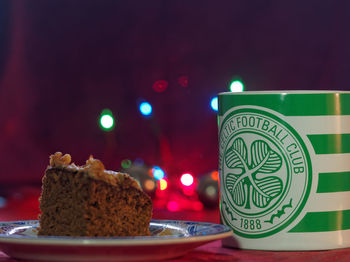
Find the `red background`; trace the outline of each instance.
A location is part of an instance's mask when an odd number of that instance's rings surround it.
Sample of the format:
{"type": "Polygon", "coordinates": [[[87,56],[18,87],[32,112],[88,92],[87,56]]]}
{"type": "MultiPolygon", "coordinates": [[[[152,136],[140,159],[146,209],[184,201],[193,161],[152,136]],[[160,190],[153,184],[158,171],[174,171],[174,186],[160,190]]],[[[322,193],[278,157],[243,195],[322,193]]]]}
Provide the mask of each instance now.
{"type": "Polygon", "coordinates": [[[350,37],[347,28],[350,21],[347,13],[350,3],[346,1],[248,1],[49,1],[0,1],[0,167],[0,191],[12,184],[39,183],[50,154],[58,150],[72,155],[73,161],[82,165],[90,153],[102,160],[108,169],[120,169],[120,160],[142,158],[150,165],[157,164],[163,166],[174,176],[187,170],[198,176],[217,168],[217,136],[216,113],[209,108],[210,99],[219,92],[228,90],[229,83],[236,76],[241,76],[246,86],[246,90],[291,89],[349,89],[350,37]],[[111,108],[117,120],[115,131],[108,134],[100,129],[97,122],[100,111],[105,108],[111,108]],[[147,99],[153,106],[153,119],[144,119],[139,113],[137,104],[140,99],[147,99]],[[152,86],[157,79],[169,82],[166,90],[160,93],[153,91],[152,86]],[[189,86],[183,87],[178,81],[178,77],[187,76],[189,86]],[[161,149],[160,137],[164,138],[161,149]]]}

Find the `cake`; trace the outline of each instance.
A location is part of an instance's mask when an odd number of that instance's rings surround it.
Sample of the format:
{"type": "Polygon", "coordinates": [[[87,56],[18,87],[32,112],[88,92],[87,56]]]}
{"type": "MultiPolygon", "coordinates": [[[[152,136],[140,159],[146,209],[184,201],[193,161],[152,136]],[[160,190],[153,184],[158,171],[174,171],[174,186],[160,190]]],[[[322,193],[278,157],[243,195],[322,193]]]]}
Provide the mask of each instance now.
{"type": "Polygon", "coordinates": [[[58,152],[50,156],[50,164],[47,168],[44,174],[41,195],[39,200],[41,213],[39,216],[39,225],[38,235],[61,236],[143,236],[150,235],[149,226],[152,214],[152,202],[150,198],[140,187],[136,181],[129,174],[105,170],[104,166],[102,162],[90,156],[85,165],[79,166],[71,163],[71,155],[58,152]]]}

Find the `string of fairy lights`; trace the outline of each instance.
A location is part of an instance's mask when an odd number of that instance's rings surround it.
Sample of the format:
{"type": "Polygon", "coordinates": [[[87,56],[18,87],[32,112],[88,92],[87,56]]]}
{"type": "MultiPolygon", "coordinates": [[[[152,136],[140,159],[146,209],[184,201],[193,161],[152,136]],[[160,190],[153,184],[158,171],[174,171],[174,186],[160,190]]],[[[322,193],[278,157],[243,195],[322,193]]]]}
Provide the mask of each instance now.
{"type": "MultiPolygon", "coordinates": [[[[133,161],[129,159],[125,159],[121,161],[121,169],[133,176],[140,185],[154,200],[156,206],[159,202],[161,207],[165,207],[170,211],[177,211],[182,209],[201,210],[205,208],[217,207],[219,198],[218,181],[218,170],[213,170],[201,176],[196,176],[190,172],[185,172],[176,175],[178,182],[174,181],[173,179],[169,179],[166,169],[156,165],[146,165],[142,159],[137,158],[133,161]],[[169,188],[169,183],[175,183],[176,191],[181,193],[174,196],[167,191],[169,188]]],[[[116,126],[116,117],[110,109],[105,109],[100,113],[99,120],[99,125],[102,131],[111,132],[116,126]]],[[[153,109],[150,101],[143,101],[138,104],[139,113],[145,118],[152,118],[153,109]]],[[[246,89],[243,82],[239,77],[232,80],[228,87],[228,91],[233,92],[242,92],[246,89]]],[[[157,80],[152,87],[155,92],[164,92],[168,87],[168,82],[164,80],[157,80]]],[[[218,111],[218,99],[216,95],[209,100],[209,105],[214,112],[218,111]]],[[[188,87],[188,79],[185,75],[178,78],[178,83],[184,87],[188,87]]]]}

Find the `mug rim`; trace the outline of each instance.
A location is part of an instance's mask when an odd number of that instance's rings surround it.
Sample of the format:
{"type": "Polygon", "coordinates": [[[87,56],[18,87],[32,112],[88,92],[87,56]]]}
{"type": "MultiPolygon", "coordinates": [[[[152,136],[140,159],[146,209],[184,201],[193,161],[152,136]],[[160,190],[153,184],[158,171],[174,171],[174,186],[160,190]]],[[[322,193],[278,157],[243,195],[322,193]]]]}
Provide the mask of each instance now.
{"type": "Polygon", "coordinates": [[[342,90],[266,90],[264,91],[250,91],[234,92],[228,91],[224,92],[220,92],[219,95],[262,95],[266,94],[275,95],[279,95],[298,94],[350,94],[350,91],[342,90]]]}

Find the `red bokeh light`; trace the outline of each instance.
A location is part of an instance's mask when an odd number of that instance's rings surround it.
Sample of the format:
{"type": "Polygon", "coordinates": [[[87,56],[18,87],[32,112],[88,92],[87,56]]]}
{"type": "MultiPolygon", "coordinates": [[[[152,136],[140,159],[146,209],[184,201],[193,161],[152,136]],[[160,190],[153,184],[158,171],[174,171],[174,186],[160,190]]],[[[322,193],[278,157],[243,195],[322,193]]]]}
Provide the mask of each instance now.
{"type": "Polygon", "coordinates": [[[193,209],[196,211],[200,211],[204,209],[204,205],[201,203],[203,202],[197,201],[196,200],[193,204],[193,209]]]}
{"type": "Polygon", "coordinates": [[[180,210],[180,206],[178,202],[176,201],[169,201],[167,204],[167,209],[170,211],[174,211],[172,212],[180,210]]]}
{"type": "Polygon", "coordinates": [[[152,87],[154,91],[159,92],[164,92],[168,86],[168,82],[165,80],[158,80],[156,81],[155,81],[152,87]]]}
{"type": "Polygon", "coordinates": [[[182,77],[181,75],[178,79],[178,83],[180,84],[180,86],[184,87],[188,87],[188,76],[184,75],[182,77]]]}

